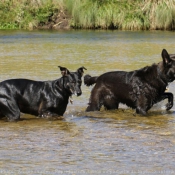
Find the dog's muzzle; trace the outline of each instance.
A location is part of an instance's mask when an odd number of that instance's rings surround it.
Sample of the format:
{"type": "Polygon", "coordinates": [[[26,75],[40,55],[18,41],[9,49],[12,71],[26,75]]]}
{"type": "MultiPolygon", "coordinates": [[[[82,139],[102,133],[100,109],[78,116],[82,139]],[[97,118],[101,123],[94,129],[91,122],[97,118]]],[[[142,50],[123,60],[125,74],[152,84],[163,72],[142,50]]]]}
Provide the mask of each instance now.
{"type": "Polygon", "coordinates": [[[70,89],[71,93],[76,96],[79,96],[83,93],[80,91],[76,92],[78,91],[72,91],[74,90],[70,89]]]}

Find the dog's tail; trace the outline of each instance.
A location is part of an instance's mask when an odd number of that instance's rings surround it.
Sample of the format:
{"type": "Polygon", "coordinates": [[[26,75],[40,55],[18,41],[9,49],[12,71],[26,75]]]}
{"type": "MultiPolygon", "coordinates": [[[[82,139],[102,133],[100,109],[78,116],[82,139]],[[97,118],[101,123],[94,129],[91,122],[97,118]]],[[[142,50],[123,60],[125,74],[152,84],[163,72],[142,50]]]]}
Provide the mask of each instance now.
{"type": "Polygon", "coordinates": [[[91,77],[90,75],[85,75],[84,78],[84,83],[86,86],[90,86],[96,83],[98,76],[91,77]]]}

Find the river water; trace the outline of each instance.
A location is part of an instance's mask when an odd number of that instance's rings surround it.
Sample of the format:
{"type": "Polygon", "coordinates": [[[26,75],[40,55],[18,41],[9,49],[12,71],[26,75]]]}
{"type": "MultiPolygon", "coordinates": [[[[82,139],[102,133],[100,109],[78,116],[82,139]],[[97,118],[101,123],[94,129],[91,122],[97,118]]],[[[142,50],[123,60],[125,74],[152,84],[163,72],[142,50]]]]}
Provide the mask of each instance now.
{"type": "MultiPolygon", "coordinates": [[[[175,106],[168,112],[164,110],[166,100],[157,104],[148,112],[148,117],[133,116],[134,110],[120,104],[120,110],[93,112],[85,112],[92,87],[86,87],[83,83],[82,88],[83,94],[79,97],[73,97],[74,101],[73,104],[68,104],[63,120],[51,121],[26,114],[21,114],[22,121],[16,122],[7,122],[4,120],[0,120],[0,174],[69,174],[73,175],[78,174],[118,174],[122,175],[139,174],[175,174],[175,106]]],[[[123,31],[78,31],[72,30],[70,31],[0,31],[0,81],[13,78],[26,78],[36,80],[53,80],[59,78],[61,74],[57,66],[62,66],[67,67],[70,71],[74,71],[82,66],[87,68],[84,74],[99,75],[107,71],[120,70],[124,70],[128,71],[140,68],[161,61],[161,52],[164,47],[170,53],[175,53],[174,32],[162,31],[143,31],[139,32],[123,31]]],[[[175,83],[170,83],[168,90],[175,94],[175,83]]]]}

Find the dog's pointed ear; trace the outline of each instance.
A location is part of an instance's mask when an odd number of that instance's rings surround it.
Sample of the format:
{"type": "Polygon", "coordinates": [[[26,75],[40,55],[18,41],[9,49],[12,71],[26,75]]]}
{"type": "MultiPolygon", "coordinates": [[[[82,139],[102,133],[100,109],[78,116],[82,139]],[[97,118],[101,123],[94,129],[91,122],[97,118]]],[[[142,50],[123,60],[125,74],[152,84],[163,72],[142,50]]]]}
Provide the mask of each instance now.
{"type": "Polygon", "coordinates": [[[163,49],[162,52],[161,56],[162,54],[163,63],[166,65],[172,61],[170,57],[170,56],[166,50],[167,49],[163,49]]]}
{"type": "Polygon", "coordinates": [[[64,67],[58,66],[60,69],[62,76],[66,76],[71,73],[69,71],[68,69],[64,67]]]}
{"type": "Polygon", "coordinates": [[[83,66],[77,69],[78,75],[79,73],[82,78],[84,71],[82,70],[88,70],[83,66]]]}

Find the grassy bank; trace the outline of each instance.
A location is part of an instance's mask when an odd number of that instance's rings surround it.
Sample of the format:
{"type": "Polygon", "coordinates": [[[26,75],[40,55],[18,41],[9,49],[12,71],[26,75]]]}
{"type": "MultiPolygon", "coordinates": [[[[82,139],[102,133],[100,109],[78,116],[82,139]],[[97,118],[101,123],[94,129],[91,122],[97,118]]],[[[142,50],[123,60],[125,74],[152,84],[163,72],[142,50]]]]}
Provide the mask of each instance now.
{"type": "Polygon", "coordinates": [[[63,20],[60,18],[65,18],[66,15],[64,13],[63,4],[61,0],[10,0],[1,0],[0,3],[0,17],[1,15],[0,22],[0,28],[3,29],[24,29],[45,28],[52,28],[52,27],[60,22],[59,20],[63,20]]]}
{"type": "Polygon", "coordinates": [[[159,29],[164,30],[175,30],[175,0],[0,0],[0,29],[7,29],[20,28],[24,29],[45,28],[67,28],[71,27],[74,28],[97,29],[110,29],[133,30],[155,30],[159,29]]]}

